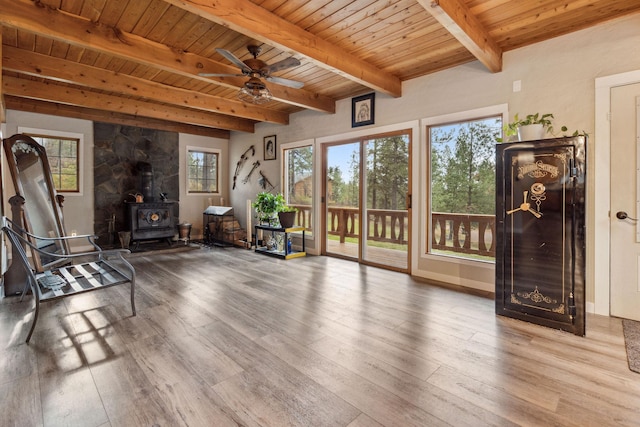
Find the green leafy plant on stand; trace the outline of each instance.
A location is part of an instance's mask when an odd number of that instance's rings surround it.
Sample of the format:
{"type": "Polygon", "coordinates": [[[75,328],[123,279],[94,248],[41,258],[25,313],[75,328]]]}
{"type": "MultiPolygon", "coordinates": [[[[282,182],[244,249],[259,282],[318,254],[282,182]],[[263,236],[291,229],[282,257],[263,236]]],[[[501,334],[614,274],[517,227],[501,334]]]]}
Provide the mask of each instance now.
{"type": "Polygon", "coordinates": [[[288,205],[284,205],[280,212],[297,212],[297,208],[288,205]]]}
{"type": "Polygon", "coordinates": [[[261,192],[256,195],[256,198],[252,205],[256,210],[258,221],[264,224],[273,225],[277,219],[277,213],[282,211],[286,206],[285,199],[281,192],[276,194],[265,192],[261,192]]]}

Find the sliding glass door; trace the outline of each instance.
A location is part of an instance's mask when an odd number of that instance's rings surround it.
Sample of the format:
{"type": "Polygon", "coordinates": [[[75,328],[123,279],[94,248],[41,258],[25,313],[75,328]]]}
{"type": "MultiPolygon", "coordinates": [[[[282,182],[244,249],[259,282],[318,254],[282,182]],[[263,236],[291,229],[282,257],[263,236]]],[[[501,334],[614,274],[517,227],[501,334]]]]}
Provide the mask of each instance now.
{"type": "Polygon", "coordinates": [[[365,220],[364,228],[367,237],[363,242],[362,259],[370,263],[388,266],[402,270],[408,270],[409,241],[409,135],[403,134],[373,138],[363,142],[364,151],[363,174],[363,207],[364,211],[362,216],[365,220]]]}
{"type": "Polygon", "coordinates": [[[326,146],[323,153],[324,177],[324,226],[325,234],[324,253],[403,271],[409,271],[410,219],[410,133],[406,131],[326,146]]]}
{"type": "Polygon", "coordinates": [[[325,152],[324,186],[325,214],[325,253],[347,258],[360,259],[360,163],[360,141],[342,144],[327,146],[325,152]]]}

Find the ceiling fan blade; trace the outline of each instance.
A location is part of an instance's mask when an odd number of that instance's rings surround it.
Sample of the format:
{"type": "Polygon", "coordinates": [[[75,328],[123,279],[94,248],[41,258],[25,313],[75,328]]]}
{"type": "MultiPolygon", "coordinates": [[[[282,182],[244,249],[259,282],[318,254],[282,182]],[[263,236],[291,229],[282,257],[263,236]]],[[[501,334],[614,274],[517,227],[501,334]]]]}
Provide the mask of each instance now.
{"type": "Polygon", "coordinates": [[[231,52],[227,50],[219,48],[216,48],[216,50],[219,54],[223,56],[228,60],[237,66],[241,69],[243,73],[251,73],[252,70],[231,52]]]}
{"type": "Polygon", "coordinates": [[[294,57],[290,57],[285,59],[269,65],[267,65],[260,70],[266,75],[289,68],[298,66],[300,65],[300,61],[294,57]]]}
{"type": "Polygon", "coordinates": [[[207,77],[242,77],[246,75],[244,74],[236,74],[216,73],[199,73],[198,76],[207,77]]]}
{"type": "Polygon", "coordinates": [[[305,83],[301,82],[292,80],[279,77],[269,76],[265,77],[265,79],[270,82],[297,89],[303,88],[304,84],[305,83]]]}

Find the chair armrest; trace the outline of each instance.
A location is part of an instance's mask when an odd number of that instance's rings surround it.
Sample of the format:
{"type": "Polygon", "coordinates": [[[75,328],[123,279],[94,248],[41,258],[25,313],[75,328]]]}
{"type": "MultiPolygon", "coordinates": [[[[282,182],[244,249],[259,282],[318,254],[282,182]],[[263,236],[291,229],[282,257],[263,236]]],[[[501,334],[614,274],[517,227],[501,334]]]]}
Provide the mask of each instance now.
{"type": "MultiPolygon", "coordinates": [[[[115,249],[103,250],[91,239],[95,236],[89,235],[54,237],[41,237],[28,232],[17,225],[7,218],[3,216],[3,224],[2,231],[6,233],[12,242],[12,244],[23,244],[40,255],[59,261],[70,261],[79,258],[93,257],[102,258],[115,256],[121,258],[125,255],[131,252],[127,249],[115,249]],[[97,250],[93,251],[66,254],[44,251],[32,242],[40,240],[53,242],[63,240],[75,239],[77,238],[87,238],[92,245],[97,250]]],[[[27,261],[26,252],[25,254],[25,261],[27,261]]]]}
{"type": "Polygon", "coordinates": [[[8,220],[13,225],[19,229],[19,232],[24,233],[22,234],[30,237],[30,238],[42,241],[47,241],[51,242],[60,241],[64,240],[69,241],[76,239],[87,239],[90,244],[97,250],[101,250],[100,246],[94,241],[99,237],[96,235],[89,235],[87,234],[71,236],[49,237],[39,236],[29,232],[21,228],[16,226],[12,221],[8,220]]]}

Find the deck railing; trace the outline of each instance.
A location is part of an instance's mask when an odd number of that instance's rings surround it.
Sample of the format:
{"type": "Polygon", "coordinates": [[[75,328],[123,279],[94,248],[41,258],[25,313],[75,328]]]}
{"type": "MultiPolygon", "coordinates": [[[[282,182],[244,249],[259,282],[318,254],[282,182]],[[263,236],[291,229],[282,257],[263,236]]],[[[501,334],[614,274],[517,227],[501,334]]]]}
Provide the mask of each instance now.
{"type": "MultiPolygon", "coordinates": [[[[494,257],[495,255],[495,215],[476,215],[453,213],[432,213],[432,249],[494,257]]],[[[406,210],[369,209],[369,227],[367,240],[374,241],[402,244],[408,244],[408,218],[406,210]]],[[[359,238],[358,230],[359,212],[358,208],[340,207],[329,207],[327,221],[328,234],[340,237],[339,242],[344,243],[346,238],[359,238]]],[[[297,209],[296,224],[310,230],[311,218],[311,205],[294,205],[297,209]]]]}
{"type": "Polygon", "coordinates": [[[467,254],[473,254],[492,257],[495,256],[495,215],[478,215],[454,213],[433,213],[432,215],[432,224],[431,228],[432,240],[432,248],[435,249],[467,254]]]}
{"type": "MultiPolygon", "coordinates": [[[[386,242],[404,245],[408,244],[408,218],[406,210],[370,209],[367,211],[369,216],[367,239],[371,241],[386,242]]],[[[332,207],[328,209],[328,224],[329,234],[338,236],[342,244],[348,236],[357,238],[359,235],[358,231],[359,211],[357,208],[340,207],[332,207]]]]}
{"type": "Polygon", "coordinates": [[[297,209],[296,216],[294,223],[298,226],[303,226],[307,231],[311,231],[311,218],[312,216],[311,205],[290,204],[289,206],[293,207],[297,209]]]}

